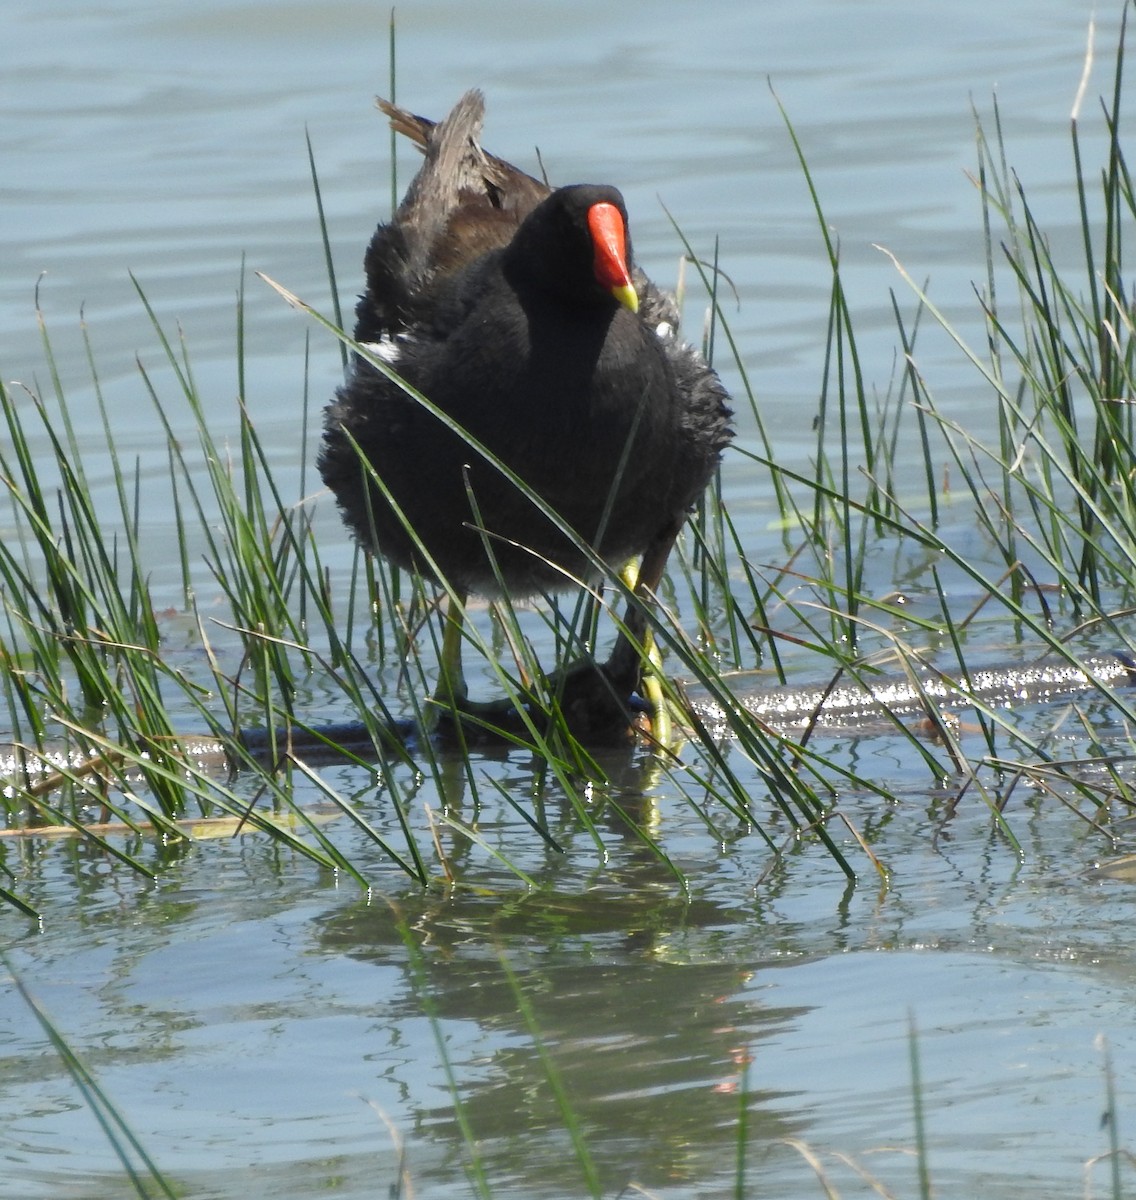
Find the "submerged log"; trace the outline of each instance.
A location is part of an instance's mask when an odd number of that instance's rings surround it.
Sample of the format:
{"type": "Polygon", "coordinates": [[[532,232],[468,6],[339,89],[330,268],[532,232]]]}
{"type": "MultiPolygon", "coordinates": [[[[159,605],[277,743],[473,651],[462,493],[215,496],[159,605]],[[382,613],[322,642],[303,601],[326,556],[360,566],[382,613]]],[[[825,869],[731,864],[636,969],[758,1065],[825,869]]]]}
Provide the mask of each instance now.
{"type": "MultiPolygon", "coordinates": [[[[988,709],[1010,709],[1020,705],[1043,703],[1103,686],[1124,688],[1136,685],[1136,663],[1125,653],[1091,658],[1076,666],[1068,663],[987,668],[970,672],[966,680],[956,680],[942,673],[927,672],[911,677],[858,681],[840,680],[830,688],[816,685],[741,689],[734,699],[744,711],[779,730],[790,732],[812,726],[846,728],[861,727],[889,714],[899,716],[926,715],[929,707],[951,712],[977,704],[988,709]]],[[[729,726],[729,716],[719,701],[703,696],[692,703],[693,712],[710,728],[729,726]]]]}
{"type": "MultiPolygon", "coordinates": [[[[1083,663],[996,667],[971,672],[965,682],[929,671],[917,676],[858,681],[839,680],[833,685],[769,687],[764,677],[753,671],[724,677],[716,696],[692,685],[683,691],[691,722],[699,724],[715,737],[727,737],[736,721],[755,719],[774,731],[791,736],[807,729],[851,730],[890,727],[891,718],[923,717],[979,705],[987,709],[1042,703],[1103,687],[1126,688],[1136,685],[1136,663],[1126,654],[1087,658],[1083,663]]],[[[315,765],[353,758],[374,762],[376,738],[365,722],[349,721],[312,727],[296,726],[275,730],[243,729],[235,741],[245,756],[270,764],[290,755],[315,765]]],[[[25,747],[0,747],[0,785],[46,792],[79,773],[107,774],[107,760],[65,751],[41,752],[25,747]]],[[[528,733],[524,715],[512,704],[475,705],[460,714],[445,713],[431,735],[443,746],[506,745],[512,737],[528,733]]],[[[190,734],[182,744],[181,751],[204,771],[225,772],[240,768],[240,757],[219,740],[190,734]]],[[[380,727],[377,735],[389,744],[410,742],[423,735],[413,721],[396,721],[380,727]]],[[[609,706],[620,720],[609,729],[598,728],[597,741],[618,740],[598,734],[615,734],[628,742],[628,706],[609,706]]]]}

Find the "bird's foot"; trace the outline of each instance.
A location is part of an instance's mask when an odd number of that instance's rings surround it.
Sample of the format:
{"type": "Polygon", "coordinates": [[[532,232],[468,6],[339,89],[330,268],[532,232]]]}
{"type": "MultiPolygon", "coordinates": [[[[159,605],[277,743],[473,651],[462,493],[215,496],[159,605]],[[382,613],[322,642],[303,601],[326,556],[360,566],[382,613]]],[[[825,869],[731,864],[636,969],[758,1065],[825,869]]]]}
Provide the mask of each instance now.
{"type": "Polygon", "coordinates": [[[471,743],[499,740],[503,736],[526,736],[534,720],[538,728],[549,713],[556,713],[574,738],[588,745],[620,745],[650,731],[651,704],[638,693],[638,680],[605,664],[583,661],[549,675],[530,696],[504,697],[490,701],[471,701],[465,696],[436,697],[432,707],[436,733],[471,743]]]}
{"type": "Polygon", "coordinates": [[[618,745],[634,739],[649,729],[653,706],[640,694],[638,677],[630,678],[626,672],[613,670],[609,663],[598,663],[589,660],[577,663],[556,673],[547,680],[548,693],[554,698],[568,729],[581,742],[599,745],[618,745]]]}

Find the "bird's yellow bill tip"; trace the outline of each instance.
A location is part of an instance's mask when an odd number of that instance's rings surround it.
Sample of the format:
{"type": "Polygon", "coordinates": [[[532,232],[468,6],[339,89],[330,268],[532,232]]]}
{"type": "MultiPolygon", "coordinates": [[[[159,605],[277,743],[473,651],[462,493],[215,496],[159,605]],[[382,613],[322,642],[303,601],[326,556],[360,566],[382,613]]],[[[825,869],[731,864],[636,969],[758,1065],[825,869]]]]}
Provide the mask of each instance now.
{"type": "Polygon", "coordinates": [[[625,307],[634,313],[638,313],[639,303],[637,293],[632,285],[628,283],[613,286],[610,293],[625,307]]]}

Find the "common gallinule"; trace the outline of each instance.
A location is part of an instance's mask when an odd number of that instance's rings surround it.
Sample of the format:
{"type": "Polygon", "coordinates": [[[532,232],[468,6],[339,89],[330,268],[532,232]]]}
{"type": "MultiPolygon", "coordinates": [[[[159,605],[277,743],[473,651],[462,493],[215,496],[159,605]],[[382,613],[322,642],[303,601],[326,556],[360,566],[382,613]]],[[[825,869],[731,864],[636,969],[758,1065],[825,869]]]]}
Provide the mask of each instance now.
{"type": "MultiPolygon", "coordinates": [[[[705,488],[732,433],[727,393],[699,352],[678,337],[675,303],[633,266],[624,201],[612,186],[578,185],[554,189],[481,150],[484,97],[473,89],[439,125],[379,100],[393,127],[421,147],[425,159],[391,222],[378,226],[365,255],[366,291],[357,305],[355,336],[360,345],[456,422],[513,472],[605,561],[616,566],[643,554],[636,588],[645,597],[653,593],[688,510],[705,488]]],[[[458,592],[523,597],[596,578],[594,564],[510,478],[371,362],[356,354],[346,383],[328,408],[318,467],[360,544],[428,577],[442,574],[458,592]]],[[[641,606],[633,603],[612,657],[593,674],[625,701],[637,685],[647,621],[641,606]]],[[[460,701],[460,605],[446,628],[443,671],[453,673],[444,690],[460,701]]]]}

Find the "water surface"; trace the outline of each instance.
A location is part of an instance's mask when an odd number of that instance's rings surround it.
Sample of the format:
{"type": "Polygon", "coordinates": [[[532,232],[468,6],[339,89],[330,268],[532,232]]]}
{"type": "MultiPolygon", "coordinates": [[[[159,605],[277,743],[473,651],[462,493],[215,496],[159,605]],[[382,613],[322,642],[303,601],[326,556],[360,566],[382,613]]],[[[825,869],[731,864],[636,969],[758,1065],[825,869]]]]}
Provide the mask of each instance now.
{"type": "MultiPolygon", "coordinates": [[[[897,805],[850,793],[840,804],[892,871],[885,888],[860,856],[856,888],[811,844],[769,875],[769,847],[711,805],[703,822],[645,758],[611,764],[618,797],[654,829],[689,890],[607,812],[603,851],[582,835],[570,804],[523,754],[476,757],[474,771],[517,797],[542,799],[564,855],[541,847],[507,805],[421,784],[411,820],[444,805],[538,880],[533,891],[457,836],[447,843],[464,886],[422,896],[362,836],[337,828],[341,846],[378,883],[370,896],[255,837],[149,853],[156,883],[130,876],[86,846],[24,843],[6,859],[45,918],[42,930],[0,912],[12,961],[160,1164],[191,1197],[374,1195],[396,1180],[398,1157],[379,1109],[403,1138],[418,1195],[471,1194],[439,1033],[495,1195],[560,1196],[586,1190],[543,1064],[504,967],[516,972],[608,1195],[633,1182],[669,1198],[732,1194],[738,1111],[746,1092],[752,1191],[781,1197],[823,1194],[790,1138],[813,1145],[845,1196],[870,1194],[835,1154],[849,1154],[901,1195],[916,1195],[907,1023],[919,1028],[932,1173],[940,1195],[1073,1195],[1085,1161],[1106,1148],[1100,1033],[1116,1058],[1122,1134],[1133,1105],[1133,894],[1125,883],[1089,881],[1081,871],[1113,847],[1049,796],[1017,789],[1010,810],[1022,858],[997,834],[976,797],[950,815],[951,783],[936,786],[898,738],[834,734],[834,750],[908,799],[897,805]]],[[[398,8],[398,99],[437,117],[470,84],[487,90],[489,148],[531,169],[537,144],[553,180],[610,179],[627,194],[639,260],[659,280],[673,279],[681,250],[663,204],[703,256],[718,251],[739,296],[731,327],[783,462],[806,466],[821,376],[830,276],[815,213],[777,99],[792,120],[841,251],[868,375],[885,390],[895,363],[889,287],[911,300],[878,243],[891,249],[972,337],[981,331],[969,284],[984,274],[978,202],[966,175],[975,162],[972,104],[988,115],[996,91],[1011,157],[1059,251],[1076,222],[1067,128],[1093,5],[1067,0],[925,9],[896,3],[536,5],[507,0],[491,6],[417,2],[398,8]]],[[[315,485],[298,433],[307,338],[314,402],[335,388],[339,351],[250,273],[262,270],[324,311],[331,308],[303,137],[311,134],[344,306],[359,286],[361,248],[389,205],[388,140],[370,97],[388,91],[386,12],[360,3],[36,4],[15,0],[2,18],[8,68],[0,92],[0,375],[46,384],[34,305],[36,285],[81,434],[99,429],[79,320],[84,319],[122,443],[154,481],[168,468],[134,358],[169,383],[129,271],[167,324],[183,330],[215,429],[236,428],[235,303],[245,261],[248,400],[280,477],[297,495],[315,485]]],[[[0,1197],[122,1196],[125,1187],[104,1137],[11,987],[0,1043],[0,1197]]],[[[993,402],[946,339],[927,338],[921,358],[941,403],[979,432],[993,402]]],[[[742,458],[726,464],[725,489],[755,562],[781,554],[771,503],[742,458]]],[[[392,839],[399,833],[388,795],[364,774],[337,767],[326,777],[392,839]]],[[[167,559],[172,513],[147,512],[157,595],[177,600],[177,564],[167,559]]],[[[927,564],[880,549],[878,579],[927,595],[927,564]]],[[[348,543],[326,501],[318,517],[331,568],[348,568],[348,543]]],[[[1101,58],[1110,54],[1118,13],[1102,12],[1101,58]]],[[[99,503],[110,500],[106,470],[91,475],[99,503]]],[[[316,680],[306,701],[315,716],[328,701],[316,680]]],[[[1085,111],[1109,80],[1099,62],[1085,111]]],[[[753,446],[756,430],[743,410],[740,441],[753,446]]],[[[964,612],[974,597],[947,577],[964,612]]]]}

